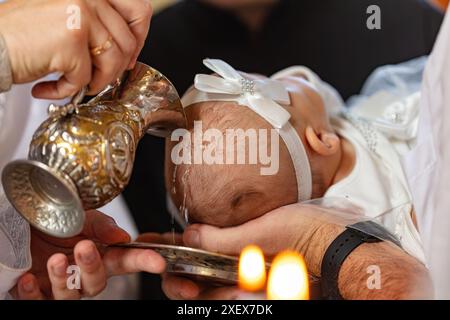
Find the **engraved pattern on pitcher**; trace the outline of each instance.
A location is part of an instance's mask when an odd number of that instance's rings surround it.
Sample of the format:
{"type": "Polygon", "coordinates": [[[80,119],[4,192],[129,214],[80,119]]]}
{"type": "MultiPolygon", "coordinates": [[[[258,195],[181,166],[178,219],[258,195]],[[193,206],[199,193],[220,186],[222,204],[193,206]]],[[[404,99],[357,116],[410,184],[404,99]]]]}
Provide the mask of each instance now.
{"type": "Polygon", "coordinates": [[[86,209],[99,208],[115,198],[125,187],[130,179],[137,145],[140,140],[147,132],[164,138],[177,128],[186,126],[186,117],[179,97],[171,82],[158,71],[142,63],[137,63],[134,69],[124,74],[116,83],[109,86],[90,101],[82,105],[85,90],[81,90],[69,103],[61,106],[51,104],[49,117],[36,131],[31,142],[28,160],[16,160],[7,165],[2,176],[7,197],[15,207],[30,223],[44,232],[59,237],[71,237],[82,231],[86,209]],[[73,210],[70,218],[68,210],[73,210]],[[68,228],[62,220],[67,220],[68,228]],[[60,218],[55,211],[60,212],[60,218]]]}
{"type": "Polygon", "coordinates": [[[31,189],[31,185],[28,180],[23,179],[23,175],[18,171],[13,173],[13,178],[15,181],[15,187],[13,191],[12,196],[15,202],[24,204],[33,211],[35,220],[42,224],[46,228],[50,230],[69,230],[74,225],[78,223],[79,216],[78,212],[71,210],[62,211],[60,210],[55,210],[44,205],[34,197],[34,191],[31,189]]]}
{"type": "Polygon", "coordinates": [[[122,106],[118,106],[106,104],[100,104],[80,114],[74,114],[59,118],[50,118],[36,131],[30,149],[30,158],[43,162],[60,172],[65,172],[75,184],[86,208],[95,208],[118,195],[118,190],[123,189],[129,180],[134,160],[136,138],[139,134],[133,130],[142,131],[142,121],[137,110],[127,110],[122,106]]]}

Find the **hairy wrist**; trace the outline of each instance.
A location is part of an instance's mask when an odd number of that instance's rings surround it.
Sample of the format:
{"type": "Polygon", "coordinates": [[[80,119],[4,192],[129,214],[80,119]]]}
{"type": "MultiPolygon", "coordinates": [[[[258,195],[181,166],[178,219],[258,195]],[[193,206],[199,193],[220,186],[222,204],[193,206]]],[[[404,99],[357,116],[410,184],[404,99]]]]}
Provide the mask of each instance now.
{"type": "Polygon", "coordinates": [[[431,281],[428,271],[425,266],[416,259],[408,254],[400,248],[388,242],[380,242],[378,243],[365,243],[356,248],[347,258],[344,262],[339,273],[338,284],[341,295],[346,299],[425,299],[432,298],[433,292],[431,281]]]}
{"type": "MultiPolygon", "coordinates": [[[[352,251],[342,264],[338,277],[338,284],[341,295],[346,299],[427,299],[432,298],[433,294],[432,282],[428,271],[423,264],[400,248],[389,242],[380,242],[376,243],[364,243],[352,251]]],[[[309,272],[313,275],[321,277],[321,264],[326,251],[330,245],[344,230],[345,226],[319,221],[313,221],[305,232],[298,237],[296,248],[304,256],[309,272]]],[[[298,230],[305,230],[299,226],[298,230]]]]}
{"type": "Polygon", "coordinates": [[[308,236],[309,237],[307,241],[304,241],[305,245],[299,251],[304,255],[307,265],[309,272],[315,276],[320,277],[321,275],[321,266],[323,258],[327,249],[331,243],[335,240],[338,235],[344,231],[344,227],[336,224],[330,223],[326,223],[322,222],[313,228],[308,236]]]}

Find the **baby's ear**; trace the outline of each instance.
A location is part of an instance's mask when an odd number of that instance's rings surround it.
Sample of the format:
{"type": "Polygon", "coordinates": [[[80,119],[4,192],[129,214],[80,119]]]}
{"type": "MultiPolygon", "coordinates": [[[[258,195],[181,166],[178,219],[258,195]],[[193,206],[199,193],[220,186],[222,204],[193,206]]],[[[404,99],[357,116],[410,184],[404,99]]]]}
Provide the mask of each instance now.
{"type": "Polygon", "coordinates": [[[311,126],[307,126],[305,133],[306,140],[309,145],[311,149],[320,155],[325,156],[330,156],[334,154],[340,150],[340,140],[339,136],[335,133],[330,131],[324,130],[317,132],[311,126]]]}

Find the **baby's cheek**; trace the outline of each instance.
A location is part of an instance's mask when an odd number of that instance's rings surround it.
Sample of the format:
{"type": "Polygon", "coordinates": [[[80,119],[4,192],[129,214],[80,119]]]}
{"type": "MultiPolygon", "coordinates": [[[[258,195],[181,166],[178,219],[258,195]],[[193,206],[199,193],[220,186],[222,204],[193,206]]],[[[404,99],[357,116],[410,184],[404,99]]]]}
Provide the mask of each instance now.
{"type": "Polygon", "coordinates": [[[258,210],[255,208],[250,208],[246,209],[242,208],[236,209],[221,209],[218,205],[210,208],[202,208],[201,212],[195,212],[191,215],[190,219],[190,223],[197,223],[206,224],[214,226],[223,228],[237,226],[264,214],[263,210],[258,210]]]}
{"type": "Polygon", "coordinates": [[[262,216],[276,209],[296,202],[296,199],[288,196],[278,197],[275,193],[274,196],[269,199],[263,198],[259,201],[250,201],[244,205],[238,211],[233,214],[234,224],[239,225],[262,216]]]}
{"type": "Polygon", "coordinates": [[[265,196],[258,199],[251,199],[232,209],[225,209],[225,207],[217,203],[216,205],[209,207],[204,207],[197,211],[191,213],[189,219],[189,223],[197,223],[206,224],[218,227],[231,227],[243,224],[251,220],[258,218],[271,211],[280,207],[294,203],[295,203],[295,199],[288,199],[291,197],[277,197],[276,195],[268,200],[265,196]]]}
{"type": "Polygon", "coordinates": [[[229,215],[228,222],[227,220],[228,226],[234,226],[243,224],[249,221],[257,218],[262,216],[267,213],[276,208],[271,202],[261,198],[260,202],[259,200],[254,199],[247,201],[232,211],[229,215]]]}
{"type": "Polygon", "coordinates": [[[194,223],[205,224],[218,227],[226,227],[230,226],[231,215],[229,210],[223,210],[218,206],[211,207],[203,206],[197,210],[189,212],[189,223],[194,224],[194,223]]]}

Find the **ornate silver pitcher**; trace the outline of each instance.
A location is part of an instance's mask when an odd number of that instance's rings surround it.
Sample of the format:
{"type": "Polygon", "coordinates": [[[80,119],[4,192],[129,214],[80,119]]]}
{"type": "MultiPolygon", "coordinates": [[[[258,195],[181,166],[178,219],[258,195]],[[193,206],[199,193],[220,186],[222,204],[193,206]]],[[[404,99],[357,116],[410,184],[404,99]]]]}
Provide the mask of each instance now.
{"type": "Polygon", "coordinates": [[[74,236],[81,232],[85,218],[84,210],[98,208],[109,202],[122,192],[130,179],[137,145],[140,139],[147,133],[166,137],[174,128],[185,127],[186,120],[179,96],[170,81],[156,70],[142,63],[137,63],[135,69],[127,72],[116,84],[109,87],[88,103],[79,105],[84,95],[83,91],[66,106],[49,106],[50,117],[35,131],[30,147],[28,160],[20,160],[9,163],[2,172],[2,181],[6,195],[17,211],[23,215],[33,226],[50,235],[64,238],[74,236]]]}

